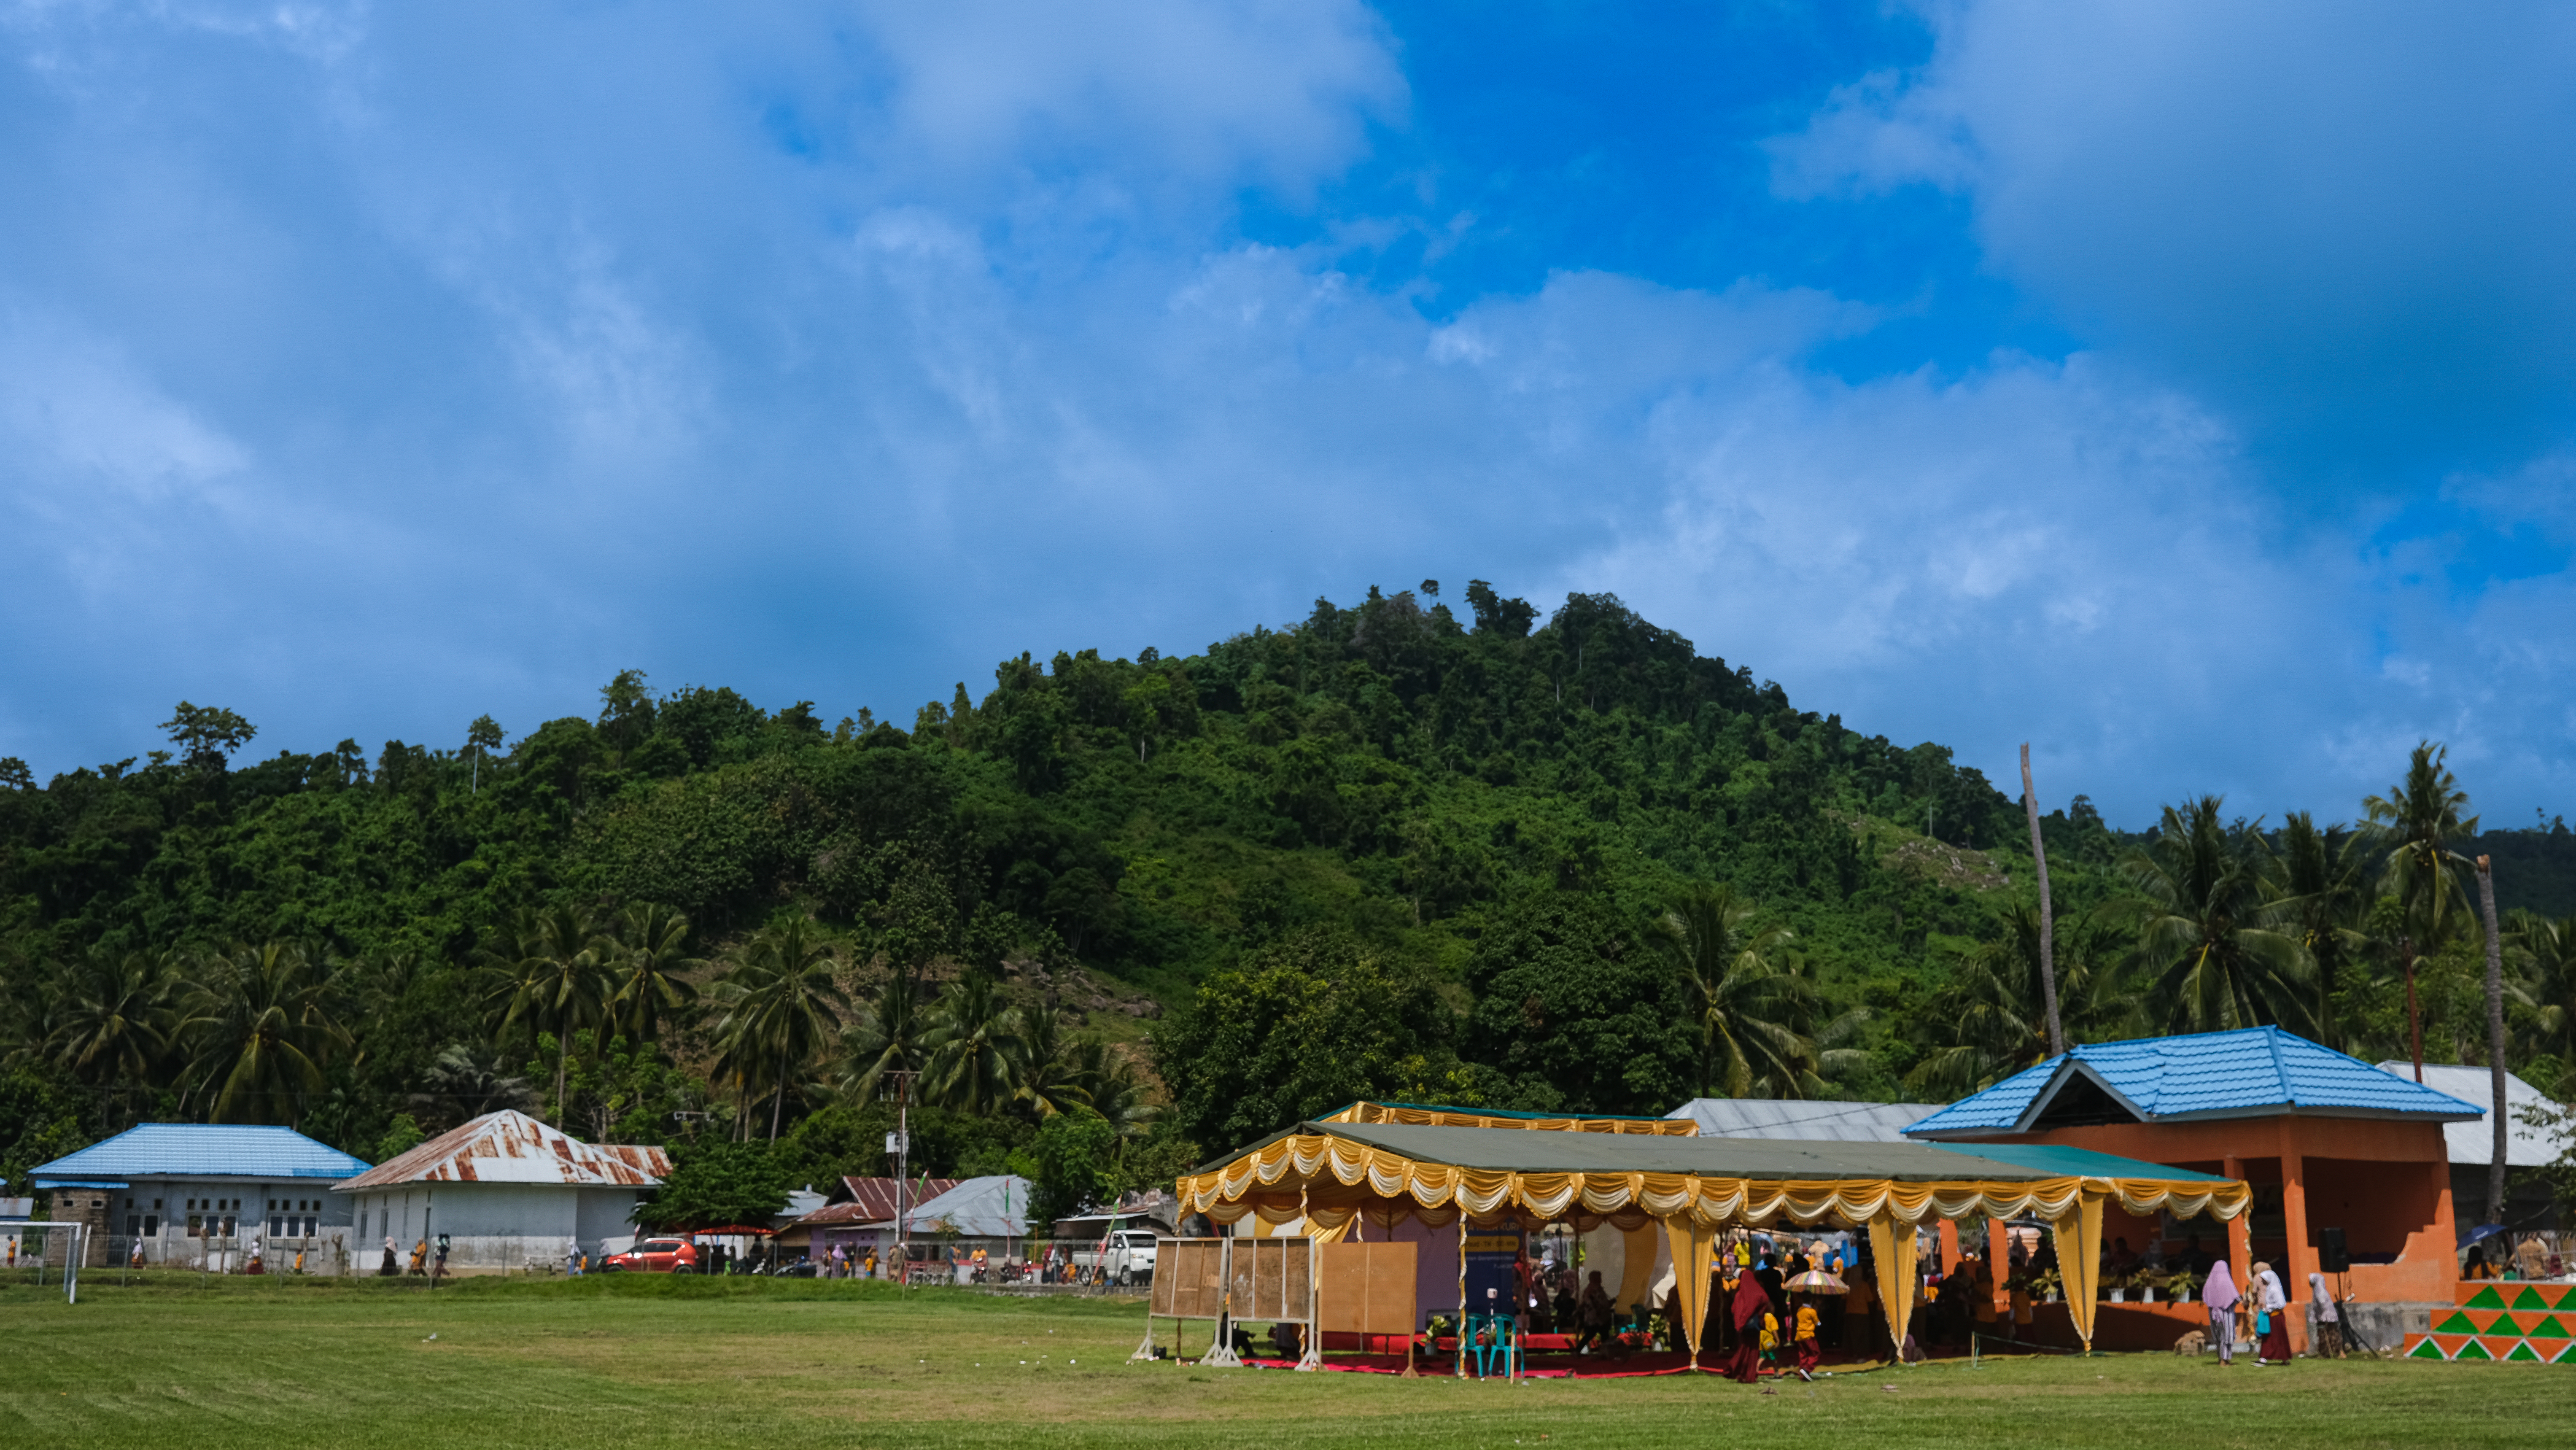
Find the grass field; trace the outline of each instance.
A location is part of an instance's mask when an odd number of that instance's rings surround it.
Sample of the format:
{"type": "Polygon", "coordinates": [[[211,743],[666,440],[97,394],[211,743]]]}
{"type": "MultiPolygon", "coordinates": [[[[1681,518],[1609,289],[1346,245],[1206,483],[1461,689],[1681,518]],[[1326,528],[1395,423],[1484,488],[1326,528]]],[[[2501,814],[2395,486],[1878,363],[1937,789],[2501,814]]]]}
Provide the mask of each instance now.
{"type": "Polygon", "coordinates": [[[2227,1371],[2165,1355],[2014,1360],[1849,1374],[1767,1396],[1710,1376],[1524,1385],[1126,1364],[1143,1324],[1135,1301],[1012,1300],[947,1289],[898,1294],[882,1285],[624,1277],[570,1282],[468,1281],[428,1293],[412,1282],[191,1278],[117,1287],[113,1272],[91,1271],[78,1307],[25,1284],[0,1287],[0,1407],[7,1444],[212,1450],[374,1446],[647,1450],[665,1446],[1090,1446],[1285,1447],[1341,1445],[1637,1450],[1660,1446],[2120,1447],[2563,1447],[2576,1442],[2576,1368],[2360,1361],[2227,1371]]]}

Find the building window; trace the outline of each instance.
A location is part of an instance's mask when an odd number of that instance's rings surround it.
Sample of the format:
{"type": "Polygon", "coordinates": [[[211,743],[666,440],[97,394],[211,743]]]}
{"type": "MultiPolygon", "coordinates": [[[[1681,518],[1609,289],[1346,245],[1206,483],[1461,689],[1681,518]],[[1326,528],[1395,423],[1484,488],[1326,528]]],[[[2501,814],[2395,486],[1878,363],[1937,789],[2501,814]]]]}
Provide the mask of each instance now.
{"type": "Polygon", "coordinates": [[[158,1214],[145,1214],[144,1219],[144,1227],[143,1232],[145,1237],[157,1236],[160,1231],[158,1214]]]}

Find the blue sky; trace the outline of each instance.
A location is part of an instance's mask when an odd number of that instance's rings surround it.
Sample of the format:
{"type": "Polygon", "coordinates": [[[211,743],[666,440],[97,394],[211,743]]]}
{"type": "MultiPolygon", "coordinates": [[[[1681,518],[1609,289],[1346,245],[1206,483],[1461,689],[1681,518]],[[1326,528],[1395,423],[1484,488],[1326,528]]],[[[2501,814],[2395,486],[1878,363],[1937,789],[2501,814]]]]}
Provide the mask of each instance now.
{"type": "Polygon", "coordinates": [[[1945,742],[2001,780],[2028,738],[2050,803],[2082,790],[2130,825],[2183,793],[2217,789],[2249,813],[2350,815],[2420,737],[2441,738],[2491,823],[2576,804],[2576,84],[2576,12],[2549,6],[2115,4],[1733,5],[1243,3],[383,4],[0,1],[0,748],[48,772],[141,753],[178,697],[241,709],[268,750],[398,738],[449,746],[486,710],[516,733],[589,705],[616,669],[897,718],[1024,649],[1182,650],[1367,589],[1481,577],[1538,601],[1602,589],[1863,730],[1945,742]]]}

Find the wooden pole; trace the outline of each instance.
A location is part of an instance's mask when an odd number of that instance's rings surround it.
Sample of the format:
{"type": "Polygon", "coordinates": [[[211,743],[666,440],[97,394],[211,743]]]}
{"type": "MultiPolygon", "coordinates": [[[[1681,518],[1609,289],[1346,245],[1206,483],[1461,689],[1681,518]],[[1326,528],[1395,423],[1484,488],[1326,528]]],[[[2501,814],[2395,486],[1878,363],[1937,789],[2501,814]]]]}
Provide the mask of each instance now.
{"type": "Polygon", "coordinates": [[[2026,812],[2034,858],[2039,904],[2039,958],[2050,1056],[2063,1056],[2066,1050],[2059,1009],[2053,961],[2053,909],[2045,860],[2044,842],[2030,761],[2030,747],[2026,741],[2019,750],[2026,812]]]}

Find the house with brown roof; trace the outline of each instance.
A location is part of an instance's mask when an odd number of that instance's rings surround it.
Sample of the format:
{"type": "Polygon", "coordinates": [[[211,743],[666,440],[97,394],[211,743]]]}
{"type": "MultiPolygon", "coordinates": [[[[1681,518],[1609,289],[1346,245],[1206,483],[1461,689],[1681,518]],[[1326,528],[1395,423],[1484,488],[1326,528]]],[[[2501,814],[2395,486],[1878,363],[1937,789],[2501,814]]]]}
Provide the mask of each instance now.
{"type": "Polygon", "coordinates": [[[919,1178],[907,1182],[890,1177],[843,1177],[829,1195],[824,1206],[783,1229],[774,1241],[783,1254],[801,1253],[820,1260],[835,1245],[852,1252],[893,1244],[895,1236],[891,1224],[898,1214],[898,1198],[904,1207],[916,1206],[952,1189],[962,1180],[950,1178],[919,1178]]]}
{"type": "Polygon", "coordinates": [[[388,1239],[405,1265],[415,1243],[450,1238],[450,1272],[492,1272],[561,1266],[574,1249],[599,1258],[603,1241],[631,1235],[633,1215],[672,1170],[666,1150],[657,1146],[589,1145],[515,1110],[502,1110],[473,1120],[334,1187],[353,1199],[364,1268],[378,1264],[388,1239]]]}

